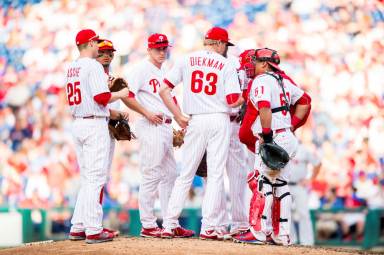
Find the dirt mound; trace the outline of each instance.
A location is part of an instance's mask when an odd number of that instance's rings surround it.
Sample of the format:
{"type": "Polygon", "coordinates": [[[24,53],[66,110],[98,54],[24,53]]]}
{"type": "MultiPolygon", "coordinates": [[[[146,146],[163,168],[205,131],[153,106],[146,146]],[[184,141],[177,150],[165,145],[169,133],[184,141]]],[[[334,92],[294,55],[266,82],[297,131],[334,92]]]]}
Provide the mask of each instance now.
{"type": "Polygon", "coordinates": [[[82,241],[65,241],[38,243],[32,243],[32,244],[14,248],[0,250],[0,255],[6,255],[29,254],[35,255],[40,254],[48,254],[52,255],[57,254],[61,255],[68,254],[96,254],[100,255],[131,254],[138,255],[147,254],[152,255],[157,254],[172,255],[176,254],[185,255],[225,254],[244,255],[264,255],[268,254],[279,255],[289,255],[293,254],[298,255],[303,254],[326,255],[335,254],[339,255],[362,254],[365,253],[354,250],[312,247],[307,247],[293,246],[287,247],[267,245],[259,245],[239,244],[228,241],[224,242],[214,241],[204,241],[197,239],[173,239],[169,240],[157,239],[148,239],[133,237],[120,237],[111,242],[89,245],[82,241]]]}

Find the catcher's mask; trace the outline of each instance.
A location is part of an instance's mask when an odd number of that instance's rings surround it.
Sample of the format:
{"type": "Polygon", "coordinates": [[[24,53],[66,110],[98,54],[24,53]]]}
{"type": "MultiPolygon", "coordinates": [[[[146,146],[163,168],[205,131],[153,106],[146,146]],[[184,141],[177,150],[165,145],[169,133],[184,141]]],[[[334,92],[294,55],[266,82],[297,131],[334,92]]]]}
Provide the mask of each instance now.
{"type": "Polygon", "coordinates": [[[253,61],[265,61],[271,66],[279,71],[282,71],[278,65],[280,64],[280,58],[276,50],[271,49],[267,48],[261,48],[256,50],[255,49],[255,53],[253,56],[253,61]]]}
{"type": "Polygon", "coordinates": [[[242,69],[246,72],[246,76],[251,79],[255,77],[255,65],[252,57],[255,55],[255,50],[253,49],[248,49],[250,50],[246,50],[239,55],[240,67],[242,69]]]}

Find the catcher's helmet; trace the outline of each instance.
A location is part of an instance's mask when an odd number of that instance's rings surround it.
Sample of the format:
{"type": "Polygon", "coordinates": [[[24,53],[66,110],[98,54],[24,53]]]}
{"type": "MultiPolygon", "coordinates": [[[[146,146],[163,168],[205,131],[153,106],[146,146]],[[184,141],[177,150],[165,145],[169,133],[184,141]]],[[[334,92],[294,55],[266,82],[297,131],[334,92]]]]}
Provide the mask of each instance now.
{"type": "Polygon", "coordinates": [[[256,50],[255,51],[254,60],[257,61],[266,61],[270,65],[276,69],[280,71],[282,70],[279,68],[280,58],[278,54],[275,50],[267,48],[261,48],[256,50]]]}
{"type": "Polygon", "coordinates": [[[239,55],[240,68],[244,70],[245,71],[248,78],[254,78],[255,76],[255,67],[254,62],[252,58],[255,54],[255,50],[253,49],[248,49],[250,50],[246,50],[239,55]]]}

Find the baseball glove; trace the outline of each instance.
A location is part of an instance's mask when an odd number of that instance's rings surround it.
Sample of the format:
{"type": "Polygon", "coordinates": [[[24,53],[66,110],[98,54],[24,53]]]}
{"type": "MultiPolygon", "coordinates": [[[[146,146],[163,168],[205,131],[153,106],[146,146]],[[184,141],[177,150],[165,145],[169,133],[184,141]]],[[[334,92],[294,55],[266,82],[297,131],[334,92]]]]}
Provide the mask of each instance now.
{"type": "Polygon", "coordinates": [[[197,170],[196,175],[202,177],[207,177],[207,153],[205,152],[203,157],[199,165],[197,170]]]}
{"type": "Polygon", "coordinates": [[[289,156],[287,152],[280,146],[273,142],[271,143],[264,143],[259,146],[259,153],[263,162],[267,166],[272,170],[280,170],[286,166],[286,165],[289,161],[289,156]]]}
{"type": "Polygon", "coordinates": [[[124,80],[126,79],[120,78],[114,78],[111,82],[110,87],[111,88],[109,88],[111,92],[116,92],[122,90],[124,88],[128,88],[128,83],[124,80]]]}
{"type": "Polygon", "coordinates": [[[183,130],[179,130],[173,129],[173,147],[179,147],[184,143],[184,139],[185,133],[183,130]]]}
{"type": "Polygon", "coordinates": [[[109,120],[108,127],[109,130],[112,136],[117,140],[128,140],[135,139],[136,137],[131,130],[129,125],[128,121],[124,119],[119,119],[121,120],[109,120]]]}

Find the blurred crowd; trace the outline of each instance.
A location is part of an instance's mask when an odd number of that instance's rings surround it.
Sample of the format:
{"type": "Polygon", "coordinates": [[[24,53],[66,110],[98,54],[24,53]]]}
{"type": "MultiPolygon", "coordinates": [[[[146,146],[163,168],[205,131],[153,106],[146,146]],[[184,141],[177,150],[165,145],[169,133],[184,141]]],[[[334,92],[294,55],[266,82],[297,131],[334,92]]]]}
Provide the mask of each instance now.
{"type": "MultiPolygon", "coordinates": [[[[91,28],[99,32],[100,36],[112,40],[117,48],[112,73],[118,76],[125,76],[132,64],[146,57],[146,37],[153,32],[165,33],[172,42],[169,60],[170,65],[177,56],[201,47],[204,32],[213,25],[226,26],[229,30],[231,40],[237,44],[229,53],[236,56],[243,50],[249,48],[268,47],[278,50],[282,60],[281,67],[312,96],[312,116],[299,134],[304,144],[321,157],[322,167],[319,176],[307,186],[311,193],[311,208],[353,208],[363,206],[374,208],[384,207],[384,81],[384,4],[379,0],[315,0],[311,1],[299,0],[266,1],[260,0],[209,0],[205,1],[189,0],[133,0],[128,2],[123,0],[61,1],[41,1],[21,0],[0,2],[0,206],[49,208],[74,205],[79,182],[79,171],[76,161],[70,130],[71,117],[68,110],[63,84],[65,65],[78,56],[74,40],[76,33],[82,28],[91,28]]],[[[137,194],[140,177],[136,142],[118,142],[107,192],[106,205],[137,208],[137,194]]],[[[197,179],[187,204],[192,207],[198,206],[201,182],[197,179]]]]}

